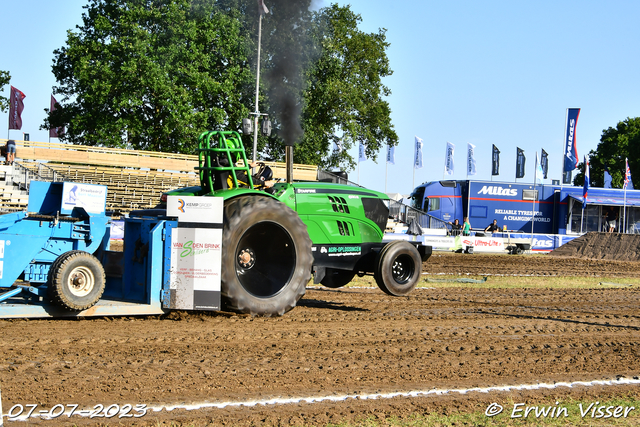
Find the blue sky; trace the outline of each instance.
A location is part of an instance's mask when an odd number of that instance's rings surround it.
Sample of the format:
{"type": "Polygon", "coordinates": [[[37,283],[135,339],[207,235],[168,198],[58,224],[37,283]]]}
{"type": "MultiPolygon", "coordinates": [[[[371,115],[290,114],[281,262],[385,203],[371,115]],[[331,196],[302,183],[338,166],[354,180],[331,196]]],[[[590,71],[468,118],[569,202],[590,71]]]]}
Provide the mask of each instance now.
{"type": "MultiPolygon", "coordinates": [[[[560,179],[566,108],[581,108],[576,136],[580,158],[597,146],[603,130],[628,117],[640,117],[640,57],[638,53],[640,2],[628,0],[596,1],[451,1],[401,0],[394,2],[378,0],[348,0],[338,4],[350,4],[355,12],[362,15],[361,30],[371,32],[386,28],[387,41],[391,44],[387,51],[394,74],[384,80],[392,93],[388,98],[392,111],[392,120],[400,141],[396,150],[395,165],[385,164],[385,151],[381,152],[377,164],[370,160],[360,163],[358,169],[350,172],[350,179],[375,190],[407,194],[421,182],[443,179],[445,145],[448,140],[456,146],[454,179],[466,179],[466,143],[476,145],[477,174],[473,179],[490,180],[491,147],[494,143],[501,151],[500,175],[494,181],[515,181],[516,146],[524,149],[527,160],[524,182],[532,182],[535,154],[543,148],[549,153],[549,179],[560,179]],[[423,139],[423,169],[412,169],[415,135],[423,139]]],[[[14,28],[5,26],[5,38],[0,47],[0,69],[11,71],[11,83],[26,94],[22,131],[29,132],[32,140],[48,141],[48,132],[39,130],[55,81],[51,72],[52,52],[64,44],[67,30],[79,23],[85,0],[62,0],[55,2],[24,0],[5,4],[6,16],[16,17],[9,23],[23,29],[23,35],[10,40],[7,35],[14,28]]],[[[0,113],[0,122],[5,130],[8,122],[7,113],[0,113]]],[[[21,131],[11,131],[10,138],[21,139],[21,131]]]]}

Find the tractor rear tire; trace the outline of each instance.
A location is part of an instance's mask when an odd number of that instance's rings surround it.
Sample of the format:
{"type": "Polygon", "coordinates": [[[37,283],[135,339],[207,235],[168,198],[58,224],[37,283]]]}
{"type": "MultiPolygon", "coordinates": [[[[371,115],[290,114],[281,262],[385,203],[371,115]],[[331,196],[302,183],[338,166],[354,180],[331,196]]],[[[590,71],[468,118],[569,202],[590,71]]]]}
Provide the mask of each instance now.
{"type": "Polygon", "coordinates": [[[376,268],[374,272],[374,277],[379,288],[384,292],[393,296],[406,296],[415,288],[421,276],[422,261],[419,251],[411,244],[406,241],[400,240],[386,244],[377,256],[376,264],[376,268]]]}
{"type": "Polygon", "coordinates": [[[280,316],[295,307],[298,301],[305,293],[307,284],[311,278],[313,258],[312,253],[312,244],[305,225],[294,211],[284,204],[270,197],[262,196],[244,196],[225,201],[223,225],[221,290],[222,301],[226,309],[256,316],[280,316]]]}
{"type": "Polygon", "coordinates": [[[325,274],[324,278],[321,280],[321,284],[329,288],[339,288],[344,286],[351,282],[356,273],[355,271],[351,270],[343,270],[339,269],[327,268],[325,274]]]}
{"type": "Polygon", "coordinates": [[[60,255],[53,263],[49,271],[47,287],[50,299],[59,306],[71,311],[82,311],[95,305],[101,297],[105,288],[105,274],[103,266],[96,257],[84,251],[74,250],[60,255]]]}

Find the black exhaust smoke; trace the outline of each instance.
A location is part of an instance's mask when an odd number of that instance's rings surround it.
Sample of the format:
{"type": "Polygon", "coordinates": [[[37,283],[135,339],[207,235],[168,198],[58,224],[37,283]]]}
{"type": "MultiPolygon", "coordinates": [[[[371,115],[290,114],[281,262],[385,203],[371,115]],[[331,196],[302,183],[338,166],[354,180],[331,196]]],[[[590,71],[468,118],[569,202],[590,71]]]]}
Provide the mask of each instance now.
{"type": "Polygon", "coordinates": [[[304,134],[301,125],[301,109],[300,98],[302,90],[302,84],[303,50],[306,45],[306,32],[308,21],[308,11],[312,0],[268,0],[268,6],[272,12],[271,21],[275,27],[270,29],[267,36],[272,44],[272,68],[266,74],[266,78],[269,84],[268,94],[272,108],[276,113],[280,125],[279,134],[283,139],[286,146],[294,146],[304,134]]]}

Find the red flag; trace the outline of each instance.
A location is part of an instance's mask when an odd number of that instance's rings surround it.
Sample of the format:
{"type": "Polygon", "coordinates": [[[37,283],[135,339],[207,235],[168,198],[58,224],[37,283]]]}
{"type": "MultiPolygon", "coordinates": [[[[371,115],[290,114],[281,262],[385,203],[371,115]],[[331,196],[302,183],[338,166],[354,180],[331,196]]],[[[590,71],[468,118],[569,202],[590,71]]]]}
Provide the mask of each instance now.
{"type": "MultiPolygon", "coordinates": [[[[624,180],[623,189],[627,189],[628,186],[631,181],[631,176],[630,169],[628,164],[628,160],[629,159],[625,158],[625,176],[624,180]]],[[[633,189],[632,183],[631,185],[631,189],[633,189]]]]}
{"type": "Polygon", "coordinates": [[[258,0],[259,10],[261,15],[264,14],[268,14],[269,12],[269,10],[264,3],[264,0],[258,0]]]}
{"type": "MultiPolygon", "coordinates": [[[[59,127],[57,128],[50,128],[49,135],[49,137],[59,138],[59,136],[63,135],[65,130],[64,127],[59,127]]],[[[53,111],[57,110],[55,106],[57,102],[55,98],[51,94],[50,109],[49,113],[51,114],[53,111]]]]}
{"type": "Polygon", "coordinates": [[[24,108],[23,99],[26,97],[24,93],[12,86],[11,85],[10,99],[9,122],[9,129],[21,130],[22,124],[21,114],[24,108]]]}

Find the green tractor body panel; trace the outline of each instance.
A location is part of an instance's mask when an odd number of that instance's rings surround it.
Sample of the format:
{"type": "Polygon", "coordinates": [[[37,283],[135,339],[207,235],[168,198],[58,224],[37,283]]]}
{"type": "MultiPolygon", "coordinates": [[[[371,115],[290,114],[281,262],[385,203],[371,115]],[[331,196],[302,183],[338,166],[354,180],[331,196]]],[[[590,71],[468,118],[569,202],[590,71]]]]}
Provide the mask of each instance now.
{"type": "Polygon", "coordinates": [[[373,191],[351,186],[316,182],[292,183],[293,191],[285,193],[284,199],[279,199],[286,204],[290,204],[292,192],[295,197],[295,206],[292,207],[307,226],[310,237],[314,244],[358,244],[366,242],[378,242],[382,241],[388,217],[388,208],[384,201],[389,199],[386,195],[373,191]]]}

